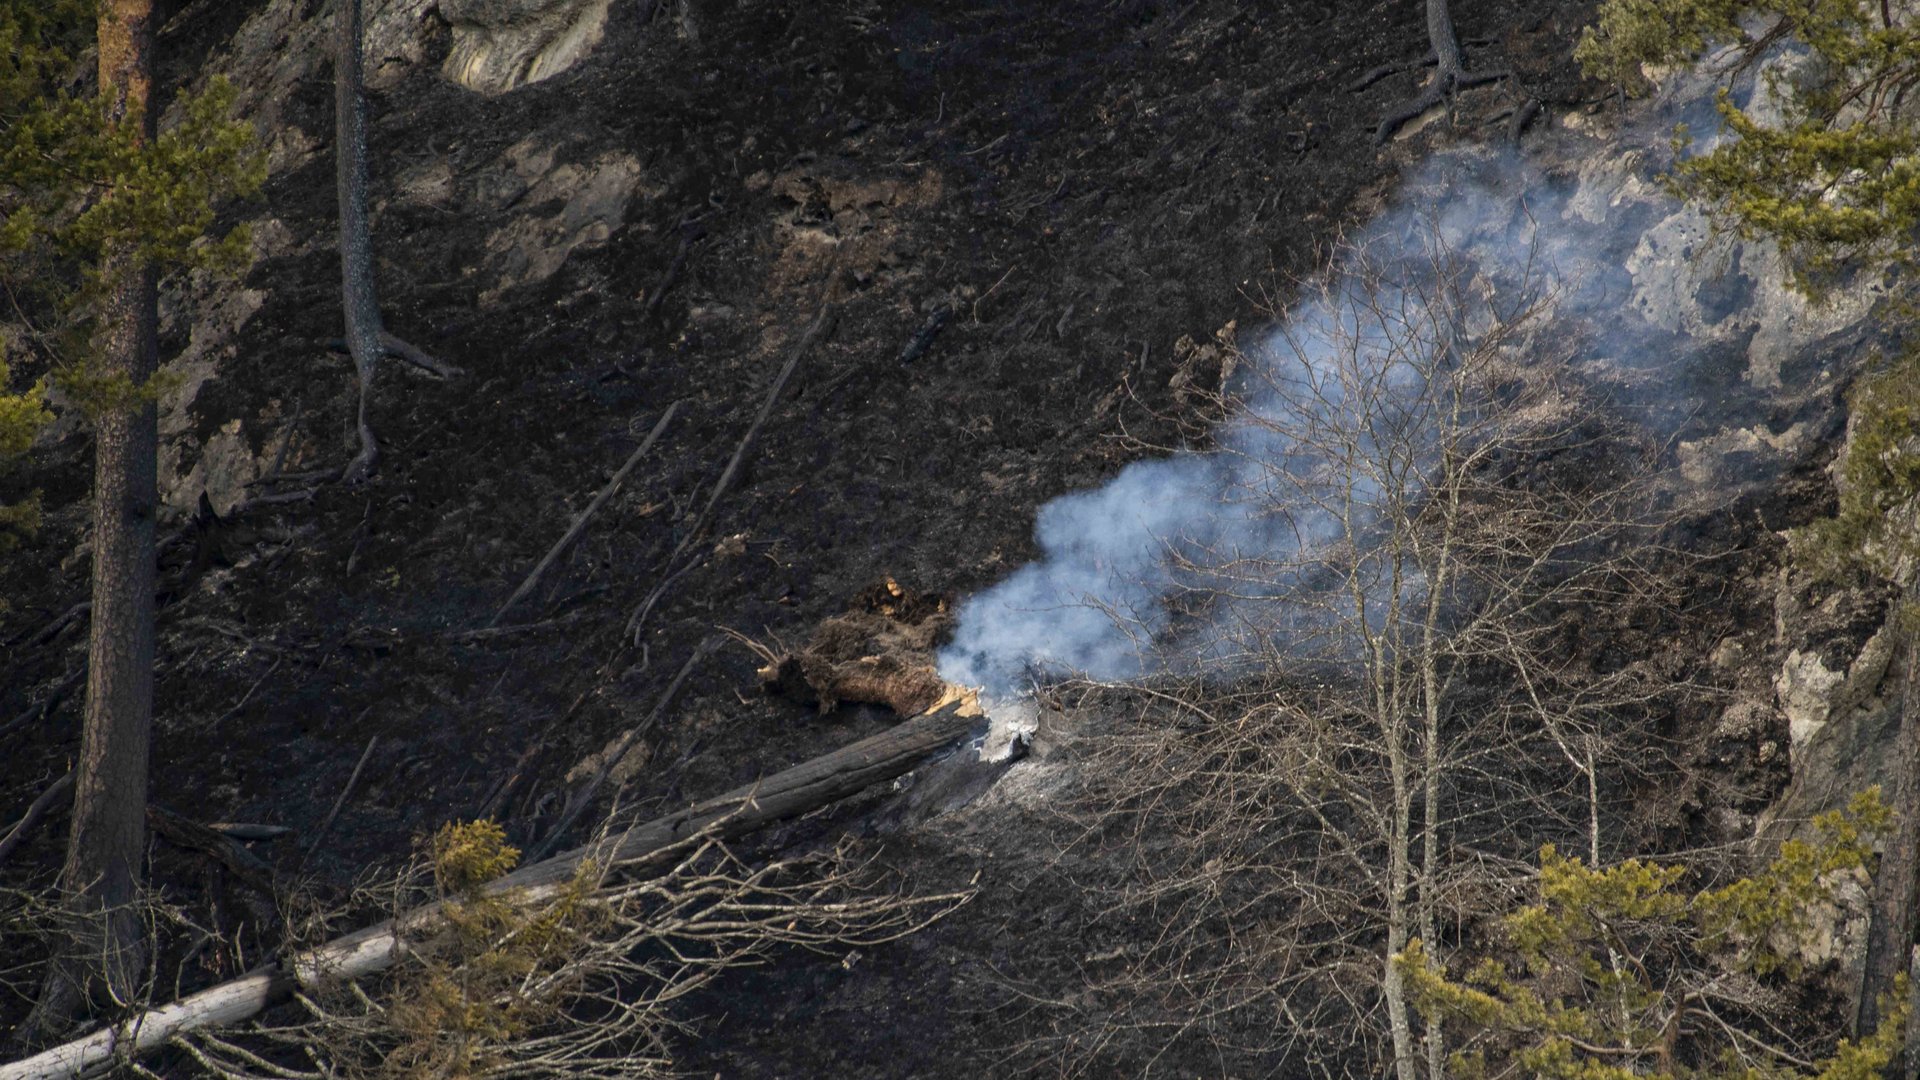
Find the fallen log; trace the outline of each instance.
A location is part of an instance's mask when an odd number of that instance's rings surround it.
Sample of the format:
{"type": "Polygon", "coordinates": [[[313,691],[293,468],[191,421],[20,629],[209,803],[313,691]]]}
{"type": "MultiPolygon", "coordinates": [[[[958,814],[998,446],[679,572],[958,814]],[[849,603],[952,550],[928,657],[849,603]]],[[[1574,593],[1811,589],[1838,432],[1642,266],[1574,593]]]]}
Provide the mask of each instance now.
{"type": "Polygon", "coordinates": [[[36,798],[16,824],[0,840],[0,863],[4,861],[16,846],[24,840],[38,822],[71,788],[74,774],[70,770],[51,784],[36,798]]]}
{"type": "Polygon", "coordinates": [[[577,515],[562,538],[554,544],[487,624],[486,629],[494,629],[509,610],[534,589],[547,571],[580,537],[589,521],[621,486],[638,463],[654,445],[670,422],[680,404],[677,400],[669,406],[640,445],[600,490],[585,509],[577,515]]]}
{"type": "MultiPolygon", "coordinates": [[[[984,730],[986,721],[970,698],[959,698],[876,735],[717,797],[509,874],[488,886],[491,892],[516,891],[534,903],[568,884],[584,860],[630,873],[671,857],[679,843],[704,832],[724,839],[744,835],[774,822],[803,814],[909,772],[935,753],[953,748],[984,730]]],[[[438,921],[439,905],[430,904],[160,1007],[142,1011],[110,1027],[0,1068],[0,1080],[65,1080],[98,1074],[199,1028],[241,1022],[299,991],[384,971],[405,953],[407,936],[438,921]]]]}
{"type": "Polygon", "coordinates": [[[199,851],[218,862],[237,877],[269,896],[275,893],[275,882],[272,868],[225,834],[155,803],[148,803],[146,820],[153,832],[179,846],[199,851]]]}

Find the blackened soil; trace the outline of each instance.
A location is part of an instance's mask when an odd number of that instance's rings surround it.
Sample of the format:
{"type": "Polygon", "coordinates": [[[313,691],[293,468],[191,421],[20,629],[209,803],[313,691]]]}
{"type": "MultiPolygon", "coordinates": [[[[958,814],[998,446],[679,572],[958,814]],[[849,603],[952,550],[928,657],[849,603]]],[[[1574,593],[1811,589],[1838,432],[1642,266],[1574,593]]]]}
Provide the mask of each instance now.
{"type": "MultiPolygon", "coordinates": [[[[1578,105],[1568,50],[1590,6],[1577,0],[1455,0],[1472,61],[1517,72],[1516,82],[1467,94],[1456,113],[1381,151],[1371,141],[1374,118],[1418,86],[1418,67],[1351,92],[1362,72],[1426,52],[1420,4],[1403,0],[1094,0],[815,4],[699,0],[687,28],[621,0],[594,56],[564,76],[494,99],[468,94],[425,66],[373,101],[381,285],[390,328],[469,371],[449,384],[388,367],[373,410],[387,450],[378,479],[199,529],[167,558],[153,774],[155,798],[196,819],[289,824],[300,837],[255,849],[289,874],[371,740],[379,740],[340,816],[302,873],[325,895],[445,821],[491,808],[523,842],[552,824],[567,770],[644,717],[694,647],[720,628],[792,641],[887,575],[920,590],[966,593],[1023,562],[1036,506],[1115,471],[1121,430],[1171,441],[1178,340],[1261,319],[1265,295],[1313,262],[1341,224],[1365,219],[1401,169],[1439,139],[1503,137],[1497,114],[1532,95],[1555,109],[1578,105]],[[542,282],[495,293],[487,238],[539,205],[447,210],[378,190],[412,165],[444,159],[458,187],[481,178],[530,135],[576,164],[616,151],[639,159],[645,178],[619,229],[542,282]],[[481,627],[673,401],[683,404],[663,439],[543,586],[503,621],[546,627],[474,641],[447,635],[481,627]],[[835,317],[803,361],[679,577],[671,562],[795,342],[825,304],[835,317]],[[950,313],[923,354],[902,365],[901,352],[943,307],[950,313]],[[666,584],[634,641],[622,632],[651,590],[666,584]],[[685,266],[655,305],[685,236],[685,266]]],[[[970,989],[1015,958],[1079,955],[1047,930],[1080,898],[1008,893],[984,898],[935,934],[852,962],[804,959],[722,985],[707,1003],[710,1037],[688,1048],[690,1069],[734,1076],[976,1076],[1018,1036],[1015,1016],[970,989]]],[[[261,261],[244,283],[266,295],[232,362],[194,403],[194,430],[209,435],[233,418],[300,412],[287,471],[339,466],[352,453],[350,366],[318,345],[339,332],[337,269],[328,240],[302,254],[261,261]]],[[[856,707],[823,718],[754,695],[753,656],[729,646],[701,664],[650,737],[628,804],[704,796],[880,729],[894,718],[856,707]]],[[[42,699],[84,653],[83,621],[46,638],[36,633],[84,595],[85,445],[76,437],[35,461],[50,523],[33,547],[6,562],[0,724],[42,699]]],[[[273,922],[194,856],[160,847],[154,872],[171,896],[241,945],[204,951],[188,983],[228,977],[274,944],[273,922]]],[[[284,109],[323,149],[271,183],[259,208],[302,239],[332,232],[329,87],[315,81],[284,109]]],[[[0,801],[10,819],[76,751],[73,698],[9,738],[0,801]]],[[[989,863],[901,838],[891,853],[917,887],[965,882],[989,863]]],[[[238,3],[177,21],[170,47],[202,56],[239,25],[238,3]]],[[[57,866],[63,831],[54,821],[4,869],[8,883],[46,880],[57,866]]],[[[0,1027],[19,1019],[22,1002],[0,999],[0,1027]]]]}

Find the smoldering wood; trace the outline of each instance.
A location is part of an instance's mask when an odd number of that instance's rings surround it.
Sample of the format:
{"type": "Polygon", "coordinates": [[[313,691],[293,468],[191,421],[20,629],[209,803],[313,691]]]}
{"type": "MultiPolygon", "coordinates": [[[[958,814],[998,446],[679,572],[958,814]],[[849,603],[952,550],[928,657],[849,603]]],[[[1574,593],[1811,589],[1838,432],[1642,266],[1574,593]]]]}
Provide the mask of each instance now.
{"type": "MultiPolygon", "coordinates": [[[[913,770],[931,757],[984,733],[986,719],[955,701],[878,734],[766,778],[507,875],[487,887],[496,894],[512,891],[535,903],[568,885],[586,860],[628,875],[658,868],[692,839],[740,837],[770,824],[816,810],[913,770]]],[[[384,972],[406,953],[406,938],[438,923],[440,906],[432,903],[164,1006],[138,1012],[117,1024],[0,1068],[0,1080],[58,1080],[102,1074],[122,1059],[145,1054],[192,1030],[244,1021],[300,990],[384,972]]]]}
{"type": "Polygon", "coordinates": [[[821,621],[803,646],[781,652],[738,634],[732,635],[764,662],[757,672],[765,692],[815,706],[824,714],[846,703],[878,704],[906,717],[931,709],[950,689],[936,672],[935,645],[952,622],[946,597],[912,592],[890,578],[858,598],[849,610],[821,621]]]}

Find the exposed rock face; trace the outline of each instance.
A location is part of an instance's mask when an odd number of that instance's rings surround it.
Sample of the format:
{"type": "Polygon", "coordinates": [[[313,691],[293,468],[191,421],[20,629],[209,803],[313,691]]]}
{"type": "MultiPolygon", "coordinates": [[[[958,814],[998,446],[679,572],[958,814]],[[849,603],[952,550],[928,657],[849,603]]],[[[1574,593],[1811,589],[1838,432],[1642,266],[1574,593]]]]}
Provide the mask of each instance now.
{"type": "MultiPolygon", "coordinates": [[[[507,290],[546,281],[577,251],[602,244],[622,228],[632,199],[659,193],[636,157],[611,148],[576,161],[553,137],[535,132],[486,167],[458,169],[444,152],[376,161],[375,232],[392,206],[422,206],[479,223],[485,236],[482,260],[459,271],[481,275],[483,300],[497,302],[507,290]]],[[[231,508],[278,454],[291,402],[245,417],[203,415],[202,389],[220,378],[236,356],[234,341],[263,301],[263,293],[225,281],[170,282],[163,304],[164,330],[188,342],[167,367],[178,382],[162,403],[161,490],[169,514],[189,513],[204,493],[217,513],[231,508]]],[[[445,19],[453,37],[442,72],[460,85],[492,95],[555,75],[585,57],[599,39],[609,0],[399,0],[368,6],[365,46],[369,88],[376,110],[393,105],[381,98],[447,47],[445,19]]],[[[227,48],[210,59],[201,78],[224,74],[239,90],[236,111],[255,119],[264,134],[270,176],[277,177],[324,162],[332,141],[331,114],[300,114],[295,103],[329,85],[332,19],[295,0],[269,0],[241,24],[227,48]]],[[[320,230],[297,238],[278,218],[253,220],[257,260],[332,252],[331,234],[320,230]]],[[[296,472],[318,448],[292,444],[284,467],[296,472]]],[[[281,362],[327,365],[324,353],[302,350],[281,362]]],[[[47,433],[49,441],[65,436],[70,423],[47,433]]]]}
{"type": "Polygon", "coordinates": [[[453,47],[441,68],[446,77],[469,89],[488,94],[498,94],[551,77],[570,68],[600,42],[611,0],[441,0],[440,10],[453,29],[453,47]]]}
{"type": "Polygon", "coordinates": [[[493,194],[505,205],[520,203],[533,208],[560,205],[551,216],[516,215],[492,233],[487,242],[493,281],[482,295],[487,300],[496,299],[508,289],[550,278],[576,249],[605,242],[622,225],[630,198],[645,188],[641,163],[627,154],[611,152],[584,163],[555,165],[555,148],[530,138],[513,148],[493,194]]]}
{"type": "Polygon", "coordinates": [[[1867,640],[1843,672],[1827,668],[1819,653],[1790,649],[1775,680],[1780,706],[1787,716],[1796,764],[1806,758],[1805,753],[1829,722],[1835,719],[1850,720],[1853,709],[1883,707],[1880,694],[1893,652],[1892,628],[1883,625],[1867,640]]]}

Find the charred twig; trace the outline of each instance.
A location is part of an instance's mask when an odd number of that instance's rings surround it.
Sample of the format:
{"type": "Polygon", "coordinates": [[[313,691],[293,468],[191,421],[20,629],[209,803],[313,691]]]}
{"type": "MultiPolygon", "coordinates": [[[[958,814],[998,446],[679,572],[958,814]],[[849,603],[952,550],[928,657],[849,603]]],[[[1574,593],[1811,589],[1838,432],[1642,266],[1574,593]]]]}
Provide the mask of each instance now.
{"type": "Polygon", "coordinates": [[[544,740],[536,740],[525,748],[505,775],[500,778],[472,814],[473,819],[493,819],[528,773],[528,767],[544,748],[544,740]]]}
{"type": "Polygon", "coordinates": [[[688,563],[661,580],[649,593],[630,618],[623,634],[638,643],[639,634],[652,610],[672,585],[689,572],[701,564],[696,561],[688,563]]]}
{"type": "Polygon", "coordinates": [[[19,820],[0,840],[0,864],[20,844],[31,830],[65,793],[71,789],[74,775],[70,770],[47,787],[34,801],[19,820]]]}
{"type": "MultiPolygon", "coordinates": [[[[353,532],[354,541],[344,568],[344,576],[351,578],[359,563],[362,548],[370,530],[372,499],[366,501],[362,517],[353,532]]],[[[349,479],[354,466],[350,465],[347,471],[341,474],[342,480],[349,479]]]]}
{"type": "Polygon", "coordinates": [[[576,611],[554,618],[536,622],[449,632],[443,634],[440,639],[449,643],[462,644],[494,640],[505,637],[563,627],[580,622],[588,616],[585,611],[576,611]]]}
{"type": "Polygon", "coordinates": [[[332,807],[314,837],[302,858],[302,866],[313,857],[355,788],[358,780],[378,741],[378,735],[371,736],[362,754],[332,807]]]}
{"type": "Polygon", "coordinates": [[[649,295],[643,311],[643,320],[650,322],[658,316],[665,298],[677,284],[685,268],[692,246],[706,235],[704,227],[697,218],[683,216],[679,226],[680,238],[679,245],[660,282],[649,295]]]}
{"type": "Polygon", "coordinates": [[[267,471],[248,485],[272,483],[279,477],[287,456],[303,411],[303,402],[296,402],[295,407],[287,422],[284,436],[267,471]]]}
{"type": "Polygon", "coordinates": [[[740,473],[747,458],[799,365],[818,339],[828,332],[837,310],[824,299],[816,317],[803,334],[775,379],[758,413],[726,465],[702,509],[665,563],[670,570],[629,619],[624,634],[629,637],[635,636],[639,625],[670,583],[688,568],[672,569],[682,556],[702,537],[714,511],[740,473]]]}
{"type": "Polygon", "coordinates": [[[269,865],[240,846],[237,842],[221,832],[187,818],[158,804],[149,803],[146,816],[149,825],[156,834],[177,845],[199,851],[214,859],[242,880],[270,895],[275,891],[274,874],[269,865]]]}
{"type": "Polygon", "coordinates": [[[720,501],[730,489],[792,376],[817,339],[827,332],[836,313],[831,306],[823,304],[814,321],[808,328],[772,384],[759,412],[740,442],[712,491],[706,504],[680,546],[684,550],[703,529],[720,501]]]}
{"type": "Polygon", "coordinates": [[[699,662],[712,651],[715,642],[710,638],[699,643],[641,723],[628,730],[608,751],[600,767],[586,785],[570,799],[560,818],[546,836],[526,855],[527,861],[536,862],[544,858],[564,836],[590,804],[595,794],[639,738],[650,731],[672,701],[687,678],[699,662]]]}
{"type": "Polygon", "coordinates": [[[285,654],[275,659],[264,674],[254,682],[236,704],[220,716],[213,726],[219,729],[228,720],[239,713],[252,698],[262,684],[276,672],[285,660],[285,654]]]}
{"type": "Polygon", "coordinates": [[[81,601],[71,606],[29,637],[25,643],[30,647],[36,647],[49,643],[69,626],[86,617],[91,611],[91,601],[81,601]]]}
{"type": "Polygon", "coordinates": [[[662,415],[646,438],[580,514],[576,516],[570,527],[533,569],[521,584],[488,622],[487,628],[494,628],[509,610],[536,587],[543,575],[580,536],[591,518],[620,487],[637,464],[655,444],[675,414],[680,403],[674,401],[662,415]]]}
{"type": "Polygon", "coordinates": [[[84,659],[76,669],[67,675],[38,703],[14,719],[0,726],[0,736],[5,736],[46,716],[81,682],[89,668],[84,659]]]}

